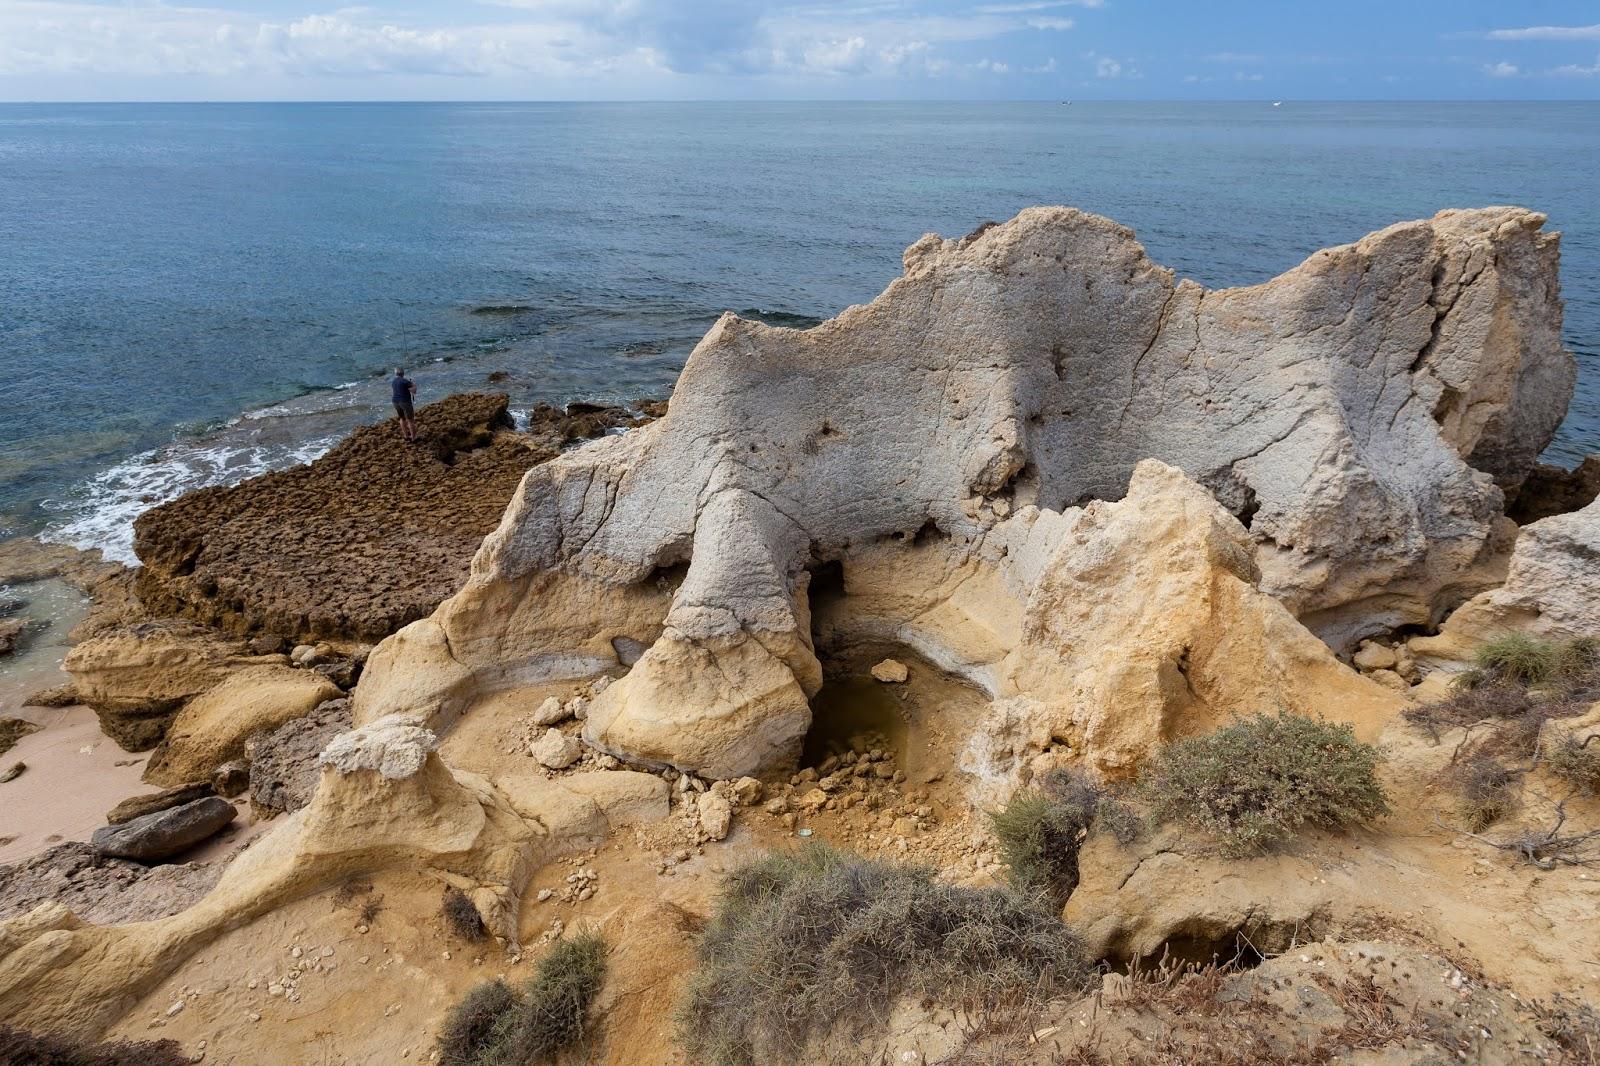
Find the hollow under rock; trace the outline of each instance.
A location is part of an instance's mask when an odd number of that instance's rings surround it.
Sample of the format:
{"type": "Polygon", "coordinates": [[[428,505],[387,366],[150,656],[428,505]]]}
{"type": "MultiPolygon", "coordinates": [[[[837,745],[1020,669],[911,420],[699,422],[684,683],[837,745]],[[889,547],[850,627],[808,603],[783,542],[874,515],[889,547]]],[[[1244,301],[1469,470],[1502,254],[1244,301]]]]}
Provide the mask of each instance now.
{"type": "Polygon", "coordinates": [[[355,696],[358,723],[397,713],[428,724],[536,676],[581,676],[616,666],[618,637],[649,646],[595,704],[583,730],[589,744],[627,758],[719,778],[783,768],[799,756],[823,674],[811,636],[816,560],[839,560],[853,611],[879,620],[882,635],[982,689],[989,701],[960,760],[982,790],[1005,791],[1036,755],[1068,742],[1105,776],[1128,776],[1158,743],[1249,711],[1292,710],[1356,723],[1371,735],[1398,699],[1343,668],[1297,617],[1337,647],[1375,629],[1435,621],[1438,607],[1492,584],[1507,541],[1502,494],[1519,486],[1560,421],[1571,393],[1575,363],[1561,347],[1556,240],[1536,213],[1510,207],[1443,213],[1328,250],[1263,286],[1210,292],[1151,262],[1126,228],[1068,208],[1038,208],[959,240],[922,239],[905,253],[905,274],[875,300],[807,331],[723,317],[691,354],[666,417],[638,431],[583,446],[531,471],[456,596],[379,647],[355,696]],[[689,560],[675,591],[650,576],[689,560]],[[1247,530],[1214,493],[1251,520],[1247,530]]]}

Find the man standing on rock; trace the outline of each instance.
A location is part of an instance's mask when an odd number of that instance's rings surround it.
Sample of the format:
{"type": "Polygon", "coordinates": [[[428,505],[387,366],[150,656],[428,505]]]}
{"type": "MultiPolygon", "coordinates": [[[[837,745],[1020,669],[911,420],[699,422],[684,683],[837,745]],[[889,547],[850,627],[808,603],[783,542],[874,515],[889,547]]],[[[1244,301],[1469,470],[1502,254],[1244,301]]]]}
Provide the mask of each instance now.
{"type": "Polygon", "coordinates": [[[415,416],[413,402],[416,389],[414,382],[407,378],[403,368],[397,367],[391,382],[393,404],[398,416],[403,439],[408,442],[414,442],[416,438],[415,416]]]}

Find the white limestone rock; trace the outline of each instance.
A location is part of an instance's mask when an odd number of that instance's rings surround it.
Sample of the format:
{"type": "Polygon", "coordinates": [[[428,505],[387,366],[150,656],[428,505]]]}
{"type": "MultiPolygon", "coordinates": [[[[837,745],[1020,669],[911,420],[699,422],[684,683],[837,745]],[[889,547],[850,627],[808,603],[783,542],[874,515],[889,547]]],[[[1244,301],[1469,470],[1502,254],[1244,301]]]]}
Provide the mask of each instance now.
{"type": "Polygon", "coordinates": [[[1600,499],[1577,511],[1545,518],[1521,528],[1503,585],[1470,599],[1448,618],[1438,637],[1413,639],[1411,646],[1425,654],[1466,657],[1470,648],[1510,631],[1523,631],[1546,639],[1563,640],[1581,637],[1600,637],[1600,499]]]}
{"type": "MultiPolygon", "coordinates": [[[[1264,285],[1211,292],[1151,262],[1128,229],[1071,208],[1035,208],[955,241],[926,236],[905,252],[905,274],[875,300],[807,331],[777,328],[725,314],[692,353],[665,417],[639,431],[593,443],[531,469],[458,595],[378,648],[355,698],[357,722],[402,710],[441,724],[490,692],[554,676],[590,676],[625,665],[621,649],[648,646],[628,673],[596,697],[583,727],[589,744],[627,759],[726,779],[781,765],[797,756],[822,672],[811,642],[810,573],[831,562],[851,566],[879,545],[921,547],[925,573],[907,601],[979,559],[1018,597],[1030,591],[987,547],[999,525],[1024,512],[1042,532],[1087,501],[1120,499],[1140,461],[1151,457],[1180,470],[1248,524],[1245,551],[1261,588],[1340,648],[1381,628],[1435,621],[1440,610],[1493,583],[1495,553],[1506,545],[1502,489],[1516,486],[1557,427],[1571,393],[1575,362],[1561,347],[1556,235],[1541,232],[1543,216],[1517,207],[1445,212],[1324,251],[1264,285]]],[[[925,652],[941,667],[976,654],[968,645],[1015,643],[1015,609],[995,633],[965,635],[948,626],[925,652]]],[[[1057,542],[1037,536],[1014,550],[1052,554],[1057,542]]]]}
{"type": "Polygon", "coordinates": [[[532,745],[531,754],[542,765],[550,769],[564,769],[572,765],[580,757],[582,750],[581,742],[577,738],[565,734],[551,727],[532,745]]]}

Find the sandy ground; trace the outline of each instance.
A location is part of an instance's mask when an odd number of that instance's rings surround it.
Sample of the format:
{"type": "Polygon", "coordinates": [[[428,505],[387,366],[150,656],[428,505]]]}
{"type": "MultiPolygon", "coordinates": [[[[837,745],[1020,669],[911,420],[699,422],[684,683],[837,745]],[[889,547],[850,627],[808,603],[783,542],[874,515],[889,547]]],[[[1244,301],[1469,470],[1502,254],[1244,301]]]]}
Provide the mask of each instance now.
{"type": "MultiPolygon", "coordinates": [[[[524,981],[558,930],[597,925],[613,945],[612,975],[595,1014],[606,1021],[595,1045],[562,1062],[627,1066],[639,1063],[688,1066],[672,1037],[674,1012],[693,961],[693,932],[708,914],[720,879],[738,862],[805,837],[877,854],[928,862],[969,883],[984,883],[996,869],[982,842],[982,816],[954,800],[950,764],[969,696],[915,656],[903,655],[912,669],[910,683],[886,689],[876,726],[887,729],[912,776],[903,788],[924,792],[941,815],[938,825],[906,840],[857,809],[815,812],[792,827],[758,807],[741,810],[726,842],[699,845],[683,835],[682,806],[665,823],[623,831],[594,850],[556,860],[534,874],[522,898],[519,957],[490,941],[464,942],[447,930],[439,914],[444,883],[425,869],[395,868],[305,898],[225,933],[152,989],[112,1028],[115,1037],[174,1038],[212,1064],[426,1063],[446,1008],[476,983],[497,976],[524,981]],[[565,893],[578,869],[592,872],[596,893],[585,901],[565,893]]],[[[1558,990],[1591,1002],[1600,990],[1600,880],[1583,867],[1543,872],[1441,830],[1432,819],[1440,799],[1428,785],[1442,749],[1398,725],[1386,736],[1396,813],[1379,832],[1360,832],[1306,846],[1317,880],[1356,886],[1386,902],[1377,924],[1482,967],[1489,977],[1541,998],[1558,990]]],[[[554,685],[475,707],[444,738],[443,753],[454,766],[489,776],[544,774],[523,751],[521,715],[548,694],[571,694],[554,685]]],[[[83,769],[102,757],[131,784],[139,766],[114,767],[125,756],[106,740],[88,754],[64,739],[72,726],[63,721],[23,742],[37,748],[60,736],[62,771],[54,780],[99,787],[83,769]]],[[[870,646],[834,662],[834,677],[848,681],[882,651],[870,646]]],[[[0,785],[0,819],[61,824],[67,814],[19,814],[4,792],[0,785]]],[[[44,810],[60,811],[73,797],[52,795],[43,774],[29,787],[44,810]]],[[[211,847],[216,854],[273,825],[245,827],[211,847]]],[[[104,795],[83,808],[89,829],[106,805],[104,795]]],[[[1208,884],[1196,884],[1197,906],[1211,893],[1208,884]]],[[[846,704],[861,694],[845,687],[839,697],[846,704]]],[[[1583,806],[1586,824],[1600,809],[1583,806]]]]}
{"type": "Polygon", "coordinates": [[[9,767],[20,760],[28,767],[16,780],[0,785],[0,864],[13,862],[39,852],[63,840],[88,840],[91,831],[105,824],[105,812],[122,799],[150,789],[139,780],[147,756],[126,753],[100,731],[95,713],[83,706],[58,709],[30,708],[30,718],[45,726],[40,731],[22,738],[10,752],[0,758],[0,766],[9,767]]]}

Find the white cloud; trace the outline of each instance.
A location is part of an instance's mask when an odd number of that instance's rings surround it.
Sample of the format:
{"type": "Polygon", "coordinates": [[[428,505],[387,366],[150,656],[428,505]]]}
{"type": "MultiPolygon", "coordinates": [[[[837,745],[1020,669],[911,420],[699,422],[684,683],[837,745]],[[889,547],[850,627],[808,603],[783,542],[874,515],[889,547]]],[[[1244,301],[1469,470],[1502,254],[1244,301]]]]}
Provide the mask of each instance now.
{"type": "Polygon", "coordinates": [[[1072,6],[1080,6],[1086,8],[1101,8],[1105,0],[1024,0],[1024,2],[991,4],[978,5],[974,10],[986,14],[1020,14],[1055,9],[1072,6]]]}
{"type": "Polygon", "coordinates": [[[1069,30],[1074,20],[1045,12],[1069,6],[1096,7],[1100,0],[1046,0],[990,5],[955,14],[925,12],[908,0],[817,0],[761,5],[735,0],[498,0],[450,9],[456,24],[425,24],[420,16],[381,18],[365,7],[277,19],[217,8],[172,6],[152,0],[77,2],[66,0],[0,0],[0,75],[48,74],[333,77],[369,75],[487,76],[530,75],[569,78],[698,74],[813,76],[940,76],[957,69],[942,48],[998,39],[1030,29],[1069,30]]]}
{"type": "Polygon", "coordinates": [[[1488,76],[1501,78],[1513,77],[1519,74],[1519,68],[1514,64],[1502,61],[1497,63],[1485,66],[1483,70],[1488,76]]]}
{"type": "Polygon", "coordinates": [[[1123,66],[1121,62],[1109,57],[1101,57],[1096,61],[1095,72],[1097,78],[1117,78],[1123,73],[1123,66]]]}
{"type": "Polygon", "coordinates": [[[1569,41],[1574,40],[1600,40],[1600,24],[1585,26],[1536,26],[1493,30],[1486,34],[1489,39],[1510,41],[1543,40],[1569,41]]]}
{"type": "Polygon", "coordinates": [[[1227,64],[1254,64],[1264,62],[1264,57],[1258,54],[1230,52],[1225,51],[1201,56],[1202,61],[1227,64]]]}
{"type": "Polygon", "coordinates": [[[1258,82],[1263,80],[1264,75],[1260,73],[1254,72],[1236,71],[1233,76],[1234,80],[1239,81],[1258,82]]]}
{"type": "Polygon", "coordinates": [[[74,4],[45,0],[9,0],[0,6],[0,74],[240,75],[250,73],[322,75],[419,74],[461,76],[536,70],[565,73],[604,70],[620,58],[594,46],[579,27],[556,24],[417,29],[366,20],[360,10],[311,15],[282,22],[252,19],[235,12],[159,5],[74,4]]]}
{"type": "Polygon", "coordinates": [[[1567,77],[1593,77],[1600,76],[1600,55],[1597,55],[1595,64],[1591,66],[1586,66],[1574,64],[1569,64],[1557,67],[1550,71],[1552,75],[1567,77]]]}

